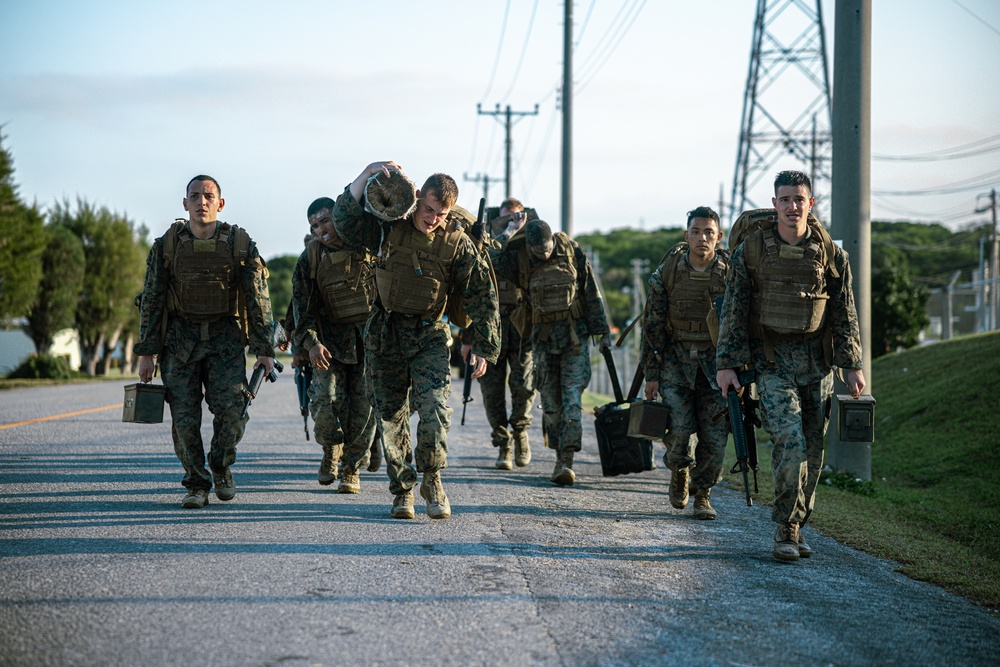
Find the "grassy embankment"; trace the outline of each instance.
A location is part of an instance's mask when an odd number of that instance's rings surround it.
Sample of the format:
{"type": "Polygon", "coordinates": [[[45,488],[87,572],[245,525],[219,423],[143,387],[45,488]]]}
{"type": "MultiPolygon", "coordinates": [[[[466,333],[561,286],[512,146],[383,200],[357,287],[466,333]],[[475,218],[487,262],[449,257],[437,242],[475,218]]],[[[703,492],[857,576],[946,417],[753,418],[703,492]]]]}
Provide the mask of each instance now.
{"type": "MultiPolygon", "coordinates": [[[[878,358],[869,375],[875,398],[875,441],[872,445],[872,482],[863,482],[844,475],[825,475],[819,488],[810,526],[854,548],[900,563],[899,571],[913,578],[937,584],[985,606],[1000,610],[1000,332],[956,339],[878,358]]],[[[766,433],[759,430],[760,492],[754,495],[755,503],[770,504],[773,494],[770,470],[770,447],[766,433]]],[[[727,474],[736,456],[730,443],[726,466],[726,482],[742,490],[742,477],[727,474]]],[[[607,397],[592,396],[585,410],[608,401],[607,397]]]]}

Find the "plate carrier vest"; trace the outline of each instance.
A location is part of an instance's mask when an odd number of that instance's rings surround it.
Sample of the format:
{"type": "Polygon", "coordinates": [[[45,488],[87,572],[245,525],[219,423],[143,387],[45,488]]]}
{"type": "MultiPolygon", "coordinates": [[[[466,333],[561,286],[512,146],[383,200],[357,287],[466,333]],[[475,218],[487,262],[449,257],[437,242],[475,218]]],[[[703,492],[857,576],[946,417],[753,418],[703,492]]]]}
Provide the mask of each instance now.
{"type": "Polygon", "coordinates": [[[706,271],[695,271],[686,259],[690,247],[685,241],[676,245],[668,253],[661,276],[668,299],[668,310],[667,331],[672,339],[683,344],[688,349],[707,349],[713,345],[706,320],[716,297],[725,293],[725,285],[728,266],[728,255],[726,251],[717,249],[712,266],[706,271]]]}
{"type": "Polygon", "coordinates": [[[347,248],[329,248],[314,238],[308,246],[307,253],[310,270],[310,277],[314,280],[320,294],[320,309],[336,324],[358,323],[367,319],[375,292],[373,262],[373,257],[368,253],[347,248]]]}
{"type": "Polygon", "coordinates": [[[168,273],[170,285],[167,302],[168,313],[195,323],[209,323],[227,316],[243,316],[245,309],[240,299],[239,275],[248,258],[250,243],[249,235],[242,228],[219,221],[214,238],[202,240],[193,236],[183,220],[179,219],[163,236],[163,264],[168,273]]]}

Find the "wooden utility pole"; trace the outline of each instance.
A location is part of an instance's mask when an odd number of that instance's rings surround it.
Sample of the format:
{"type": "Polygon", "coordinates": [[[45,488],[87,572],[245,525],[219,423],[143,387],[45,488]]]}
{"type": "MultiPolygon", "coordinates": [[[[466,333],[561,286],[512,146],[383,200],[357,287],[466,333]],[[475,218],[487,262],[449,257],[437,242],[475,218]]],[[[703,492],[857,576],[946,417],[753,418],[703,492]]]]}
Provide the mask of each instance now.
{"type": "Polygon", "coordinates": [[[511,198],[512,148],[511,132],[513,123],[525,116],[538,115],[539,106],[536,104],[534,110],[529,112],[521,111],[513,111],[508,104],[502,112],[498,102],[494,111],[482,111],[481,105],[477,104],[477,113],[481,115],[488,115],[498,119],[502,116],[505,129],[505,198],[511,198]]]}

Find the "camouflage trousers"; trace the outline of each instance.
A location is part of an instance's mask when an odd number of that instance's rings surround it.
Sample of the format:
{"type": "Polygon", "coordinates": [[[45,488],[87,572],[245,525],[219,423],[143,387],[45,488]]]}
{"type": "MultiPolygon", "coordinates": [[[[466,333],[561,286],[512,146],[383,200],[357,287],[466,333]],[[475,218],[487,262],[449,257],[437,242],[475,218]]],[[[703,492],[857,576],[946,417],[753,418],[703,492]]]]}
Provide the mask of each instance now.
{"type": "Polygon", "coordinates": [[[213,415],[213,434],[207,460],[209,469],[222,472],[235,462],[237,445],[243,437],[248,419],[242,417],[244,402],[243,391],[246,385],[246,358],[242,347],[229,346],[228,350],[209,349],[212,341],[199,341],[187,359],[183,361],[166,351],[160,355],[159,362],[172,420],[172,436],[175,452],[186,472],[181,484],[189,490],[211,489],[214,482],[206,465],[206,456],[201,431],[203,398],[213,415]]]}
{"type": "Polygon", "coordinates": [[[768,432],[773,444],[771,460],[775,494],[772,520],[779,523],[805,523],[814,506],[816,490],[823,464],[824,448],[824,437],[829,421],[833,383],[832,372],[818,382],[805,385],[798,385],[775,374],[764,372],[757,379],[763,427],[768,432]]]}
{"type": "Polygon", "coordinates": [[[682,385],[661,383],[659,391],[661,398],[670,408],[669,430],[663,440],[667,450],[663,460],[669,469],[676,470],[693,466],[690,485],[693,490],[713,488],[721,479],[730,428],[727,419],[723,418],[713,421],[714,417],[726,409],[727,403],[718,389],[714,389],[705,374],[699,369],[696,375],[695,388],[691,389],[686,383],[682,385]]]}
{"type": "Polygon", "coordinates": [[[582,449],[582,394],[591,380],[591,367],[588,347],[584,341],[577,352],[568,351],[557,354],[535,351],[535,380],[540,394],[543,411],[543,424],[549,447],[559,451],[570,450],[578,452],[582,449]]]}
{"type": "Polygon", "coordinates": [[[314,431],[316,441],[321,445],[344,445],[342,459],[346,467],[356,470],[368,453],[375,435],[376,424],[366,389],[363,364],[346,364],[331,358],[329,370],[314,368],[309,388],[310,411],[315,423],[314,431]]]}
{"type": "Polygon", "coordinates": [[[515,328],[504,322],[505,333],[499,356],[495,365],[488,363],[486,372],[479,380],[486,415],[491,427],[491,439],[494,447],[510,446],[511,438],[508,425],[515,431],[522,431],[530,428],[532,400],[534,396],[533,362],[530,342],[521,338],[515,328]],[[509,385],[511,397],[511,410],[508,418],[505,385],[509,385]]]}
{"type": "Polygon", "coordinates": [[[373,407],[383,434],[383,451],[390,483],[390,492],[396,494],[412,489],[418,480],[418,472],[435,471],[447,466],[447,438],[452,410],[447,404],[451,391],[451,373],[448,341],[451,336],[444,321],[421,329],[410,330],[396,326],[372,326],[371,320],[366,335],[366,359],[374,402],[373,407]],[[418,414],[415,449],[411,446],[410,416],[413,411],[418,414]]]}

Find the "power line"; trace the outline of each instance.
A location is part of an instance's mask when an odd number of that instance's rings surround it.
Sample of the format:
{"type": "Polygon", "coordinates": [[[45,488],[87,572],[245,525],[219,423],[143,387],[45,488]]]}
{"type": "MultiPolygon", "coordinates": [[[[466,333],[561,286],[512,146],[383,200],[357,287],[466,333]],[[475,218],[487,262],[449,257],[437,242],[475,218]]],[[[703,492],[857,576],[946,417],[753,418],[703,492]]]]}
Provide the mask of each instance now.
{"type": "MultiPolygon", "coordinates": [[[[596,64],[591,65],[589,71],[587,62],[582,66],[579,73],[580,82],[576,87],[576,92],[581,92],[592,81],[618,48],[644,7],[646,0],[633,0],[621,21],[616,24],[614,33],[599,51],[595,51],[596,64]]],[[[616,21],[621,14],[616,15],[616,21]]],[[[595,62],[592,58],[589,62],[595,62]]],[[[623,9],[627,5],[623,4],[623,9]]]]}
{"type": "Polygon", "coordinates": [[[980,189],[988,185],[995,179],[1000,177],[1000,169],[995,171],[977,176],[950,184],[937,187],[917,190],[900,190],[896,191],[884,190],[872,190],[872,194],[887,196],[919,196],[949,194],[967,191],[975,189],[980,189]]]}
{"type": "Polygon", "coordinates": [[[1000,150],[1000,134],[956,147],[923,153],[906,155],[873,155],[872,160],[895,161],[930,161],[955,159],[989,153],[1000,150]]]}
{"type": "Polygon", "coordinates": [[[976,14],[957,0],[953,0],[953,2],[985,26],[996,34],[1000,35],[1000,31],[998,29],[976,14]]]}
{"type": "Polygon", "coordinates": [[[509,98],[517,82],[523,63],[526,52],[529,44],[538,5],[538,0],[535,0],[521,52],[513,79],[508,90],[502,98],[505,103],[509,98]]]}
{"type": "Polygon", "coordinates": [[[502,22],[495,60],[492,72],[486,90],[480,100],[480,104],[485,101],[492,89],[499,63],[502,50],[510,7],[510,0],[507,1],[502,22]]]}
{"type": "MultiPolygon", "coordinates": [[[[642,0],[641,4],[637,6],[628,23],[620,33],[615,43],[602,59],[593,69],[591,73],[577,85],[577,92],[581,92],[594,79],[607,63],[620,45],[640,14],[647,0],[642,0]]],[[[634,9],[637,5],[633,4],[634,9]]]]}
{"type": "Polygon", "coordinates": [[[582,24],[576,40],[573,45],[573,50],[574,52],[579,45],[587,28],[591,16],[597,0],[591,0],[591,2],[586,15],[582,24]]]}

